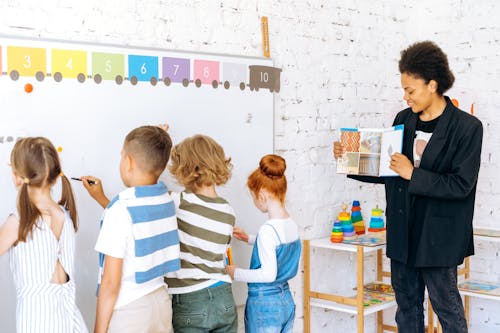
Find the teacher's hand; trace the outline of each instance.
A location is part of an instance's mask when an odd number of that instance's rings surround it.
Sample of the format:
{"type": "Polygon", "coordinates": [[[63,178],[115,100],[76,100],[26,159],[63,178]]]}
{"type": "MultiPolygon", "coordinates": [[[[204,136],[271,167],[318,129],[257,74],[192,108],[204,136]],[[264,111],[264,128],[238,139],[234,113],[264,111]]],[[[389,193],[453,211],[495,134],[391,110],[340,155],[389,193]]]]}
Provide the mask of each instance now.
{"type": "Polygon", "coordinates": [[[390,169],[394,171],[402,177],[403,179],[410,180],[414,169],[414,167],[409,159],[404,155],[399,153],[396,153],[391,156],[390,167],[390,169]]]}
{"type": "Polygon", "coordinates": [[[339,141],[335,141],[334,143],[333,141],[333,150],[334,158],[337,159],[343,155],[345,151],[345,149],[343,145],[339,141]]]}

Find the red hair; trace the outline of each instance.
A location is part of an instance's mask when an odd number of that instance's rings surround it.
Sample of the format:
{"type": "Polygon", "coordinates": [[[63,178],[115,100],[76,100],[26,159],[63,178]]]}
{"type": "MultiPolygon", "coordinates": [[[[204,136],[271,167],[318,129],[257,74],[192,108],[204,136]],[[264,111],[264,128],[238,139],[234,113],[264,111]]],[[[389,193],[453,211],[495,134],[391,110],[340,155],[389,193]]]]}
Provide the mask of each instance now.
{"type": "Polygon", "coordinates": [[[272,154],[265,155],[260,161],[259,166],[248,178],[247,185],[250,190],[256,197],[262,188],[272,195],[282,203],[280,204],[284,204],[287,187],[287,181],[284,173],[286,169],[286,160],[280,156],[272,154]]]}

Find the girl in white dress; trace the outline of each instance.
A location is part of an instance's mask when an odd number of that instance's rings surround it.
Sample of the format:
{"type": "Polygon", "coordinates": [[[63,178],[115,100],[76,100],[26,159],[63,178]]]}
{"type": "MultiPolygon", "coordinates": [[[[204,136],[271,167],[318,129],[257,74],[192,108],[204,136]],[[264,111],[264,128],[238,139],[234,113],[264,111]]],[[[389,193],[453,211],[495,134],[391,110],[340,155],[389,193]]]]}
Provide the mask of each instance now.
{"type": "Polygon", "coordinates": [[[74,263],[75,233],[77,229],[77,213],[71,186],[67,178],[63,175],[57,151],[49,140],[41,137],[20,139],[15,145],[11,154],[11,164],[14,182],[18,190],[17,215],[11,214],[0,228],[0,255],[8,251],[10,255],[10,264],[17,293],[16,322],[17,332],[22,333],[48,332],[59,333],[88,332],[75,302],[74,263]],[[62,190],[62,199],[57,203],[51,196],[51,188],[61,176],[62,190]]]}

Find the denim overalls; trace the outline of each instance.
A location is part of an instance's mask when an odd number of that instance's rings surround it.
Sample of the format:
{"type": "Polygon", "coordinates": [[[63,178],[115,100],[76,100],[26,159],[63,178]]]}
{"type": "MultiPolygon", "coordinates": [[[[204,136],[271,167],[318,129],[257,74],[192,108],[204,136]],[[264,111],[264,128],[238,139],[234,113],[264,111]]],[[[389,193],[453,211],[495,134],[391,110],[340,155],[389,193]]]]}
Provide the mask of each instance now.
{"type": "MultiPolygon", "coordinates": [[[[245,332],[248,333],[283,333],[292,332],[294,318],[295,316],[295,305],[287,281],[294,277],[297,272],[301,249],[301,243],[299,239],[289,243],[281,243],[281,240],[276,230],[272,225],[267,224],[272,227],[276,234],[280,243],[276,248],[277,266],[277,275],[275,281],[270,283],[248,283],[248,296],[245,311],[245,332]]],[[[253,248],[250,266],[250,269],[257,269],[261,267],[260,257],[259,259],[257,240],[256,240],[253,248]]]]}

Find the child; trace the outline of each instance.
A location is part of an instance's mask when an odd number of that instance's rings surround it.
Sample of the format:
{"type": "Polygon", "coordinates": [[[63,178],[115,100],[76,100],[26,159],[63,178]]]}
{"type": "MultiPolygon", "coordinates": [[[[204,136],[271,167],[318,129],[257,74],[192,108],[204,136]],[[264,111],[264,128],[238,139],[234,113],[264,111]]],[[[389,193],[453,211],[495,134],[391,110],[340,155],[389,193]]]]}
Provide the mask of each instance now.
{"type": "Polygon", "coordinates": [[[178,333],[187,332],[237,332],[237,312],[231,289],[231,279],[225,270],[224,254],[231,239],[235,218],[233,210],[227,201],[216,194],[215,186],[225,184],[231,176],[231,168],[230,159],[226,158],[222,147],[211,138],[203,135],[196,135],[186,139],[174,147],[169,170],[179,183],[185,187],[184,191],[172,194],[177,210],[177,218],[181,248],[181,270],[168,274],[166,279],[172,298],[174,331],[178,333]]]}
{"type": "Polygon", "coordinates": [[[41,137],[29,137],[18,140],[12,151],[10,161],[15,185],[18,189],[18,216],[10,215],[0,229],[0,254],[10,251],[10,263],[17,295],[16,320],[16,332],[88,332],[75,301],[74,266],[75,234],[77,227],[77,213],[71,185],[62,172],[57,151],[48,139],[41,137]],[[51,196],[51,190],[60,176],[62,187],[62,196],[58,204],[51,196]]]}
{"type": "Polygon", "coordinates": [[[103,193],[101,182],[93,177],[83,177],[84,185],[91,195],[103,206],[107,206],[103,214],[99,236],[95,248],[100,254],[100,283],[98,291],[95,332],[172,332],[171,302],[163,278],[166,273],[180,269],[178,233],[174,204],[164,183],[157,181],[168,161],[172,144],[170,137],[164,130],[154,126],[144,126],[135,129],[126,136],[121,154],[120,173],[123,182],[128,188],[121,192],[110,202],[103,193]],[[94,185],[89,184],[89,180],[97,181],[94,185]]]}
{"type": "Polygon", "coordinates": [[[295,305],[291,294],[289,290],[288,281],[295,276],[297,272],[301,248],[298,232],[298,227],[290,217],[284,206],[287,184],[285,175],[286,163],[282,157],[275,155],[266,155],[261,159],[259,167],[248,178],[247,185],[251,193],[255,206],[261,211],[268,214],[269,220],[261,226],[256,239],[248,235],[241,229],[235,227],[233,234],[236,238],[254,244],[250,265],[250,269],[242,269],[227,265],[226,270],[234,280],[248,282],[248,296],[245,311],[245,329],[246,333],[259,332],[292,332],[295,310],[295,305]]]}

